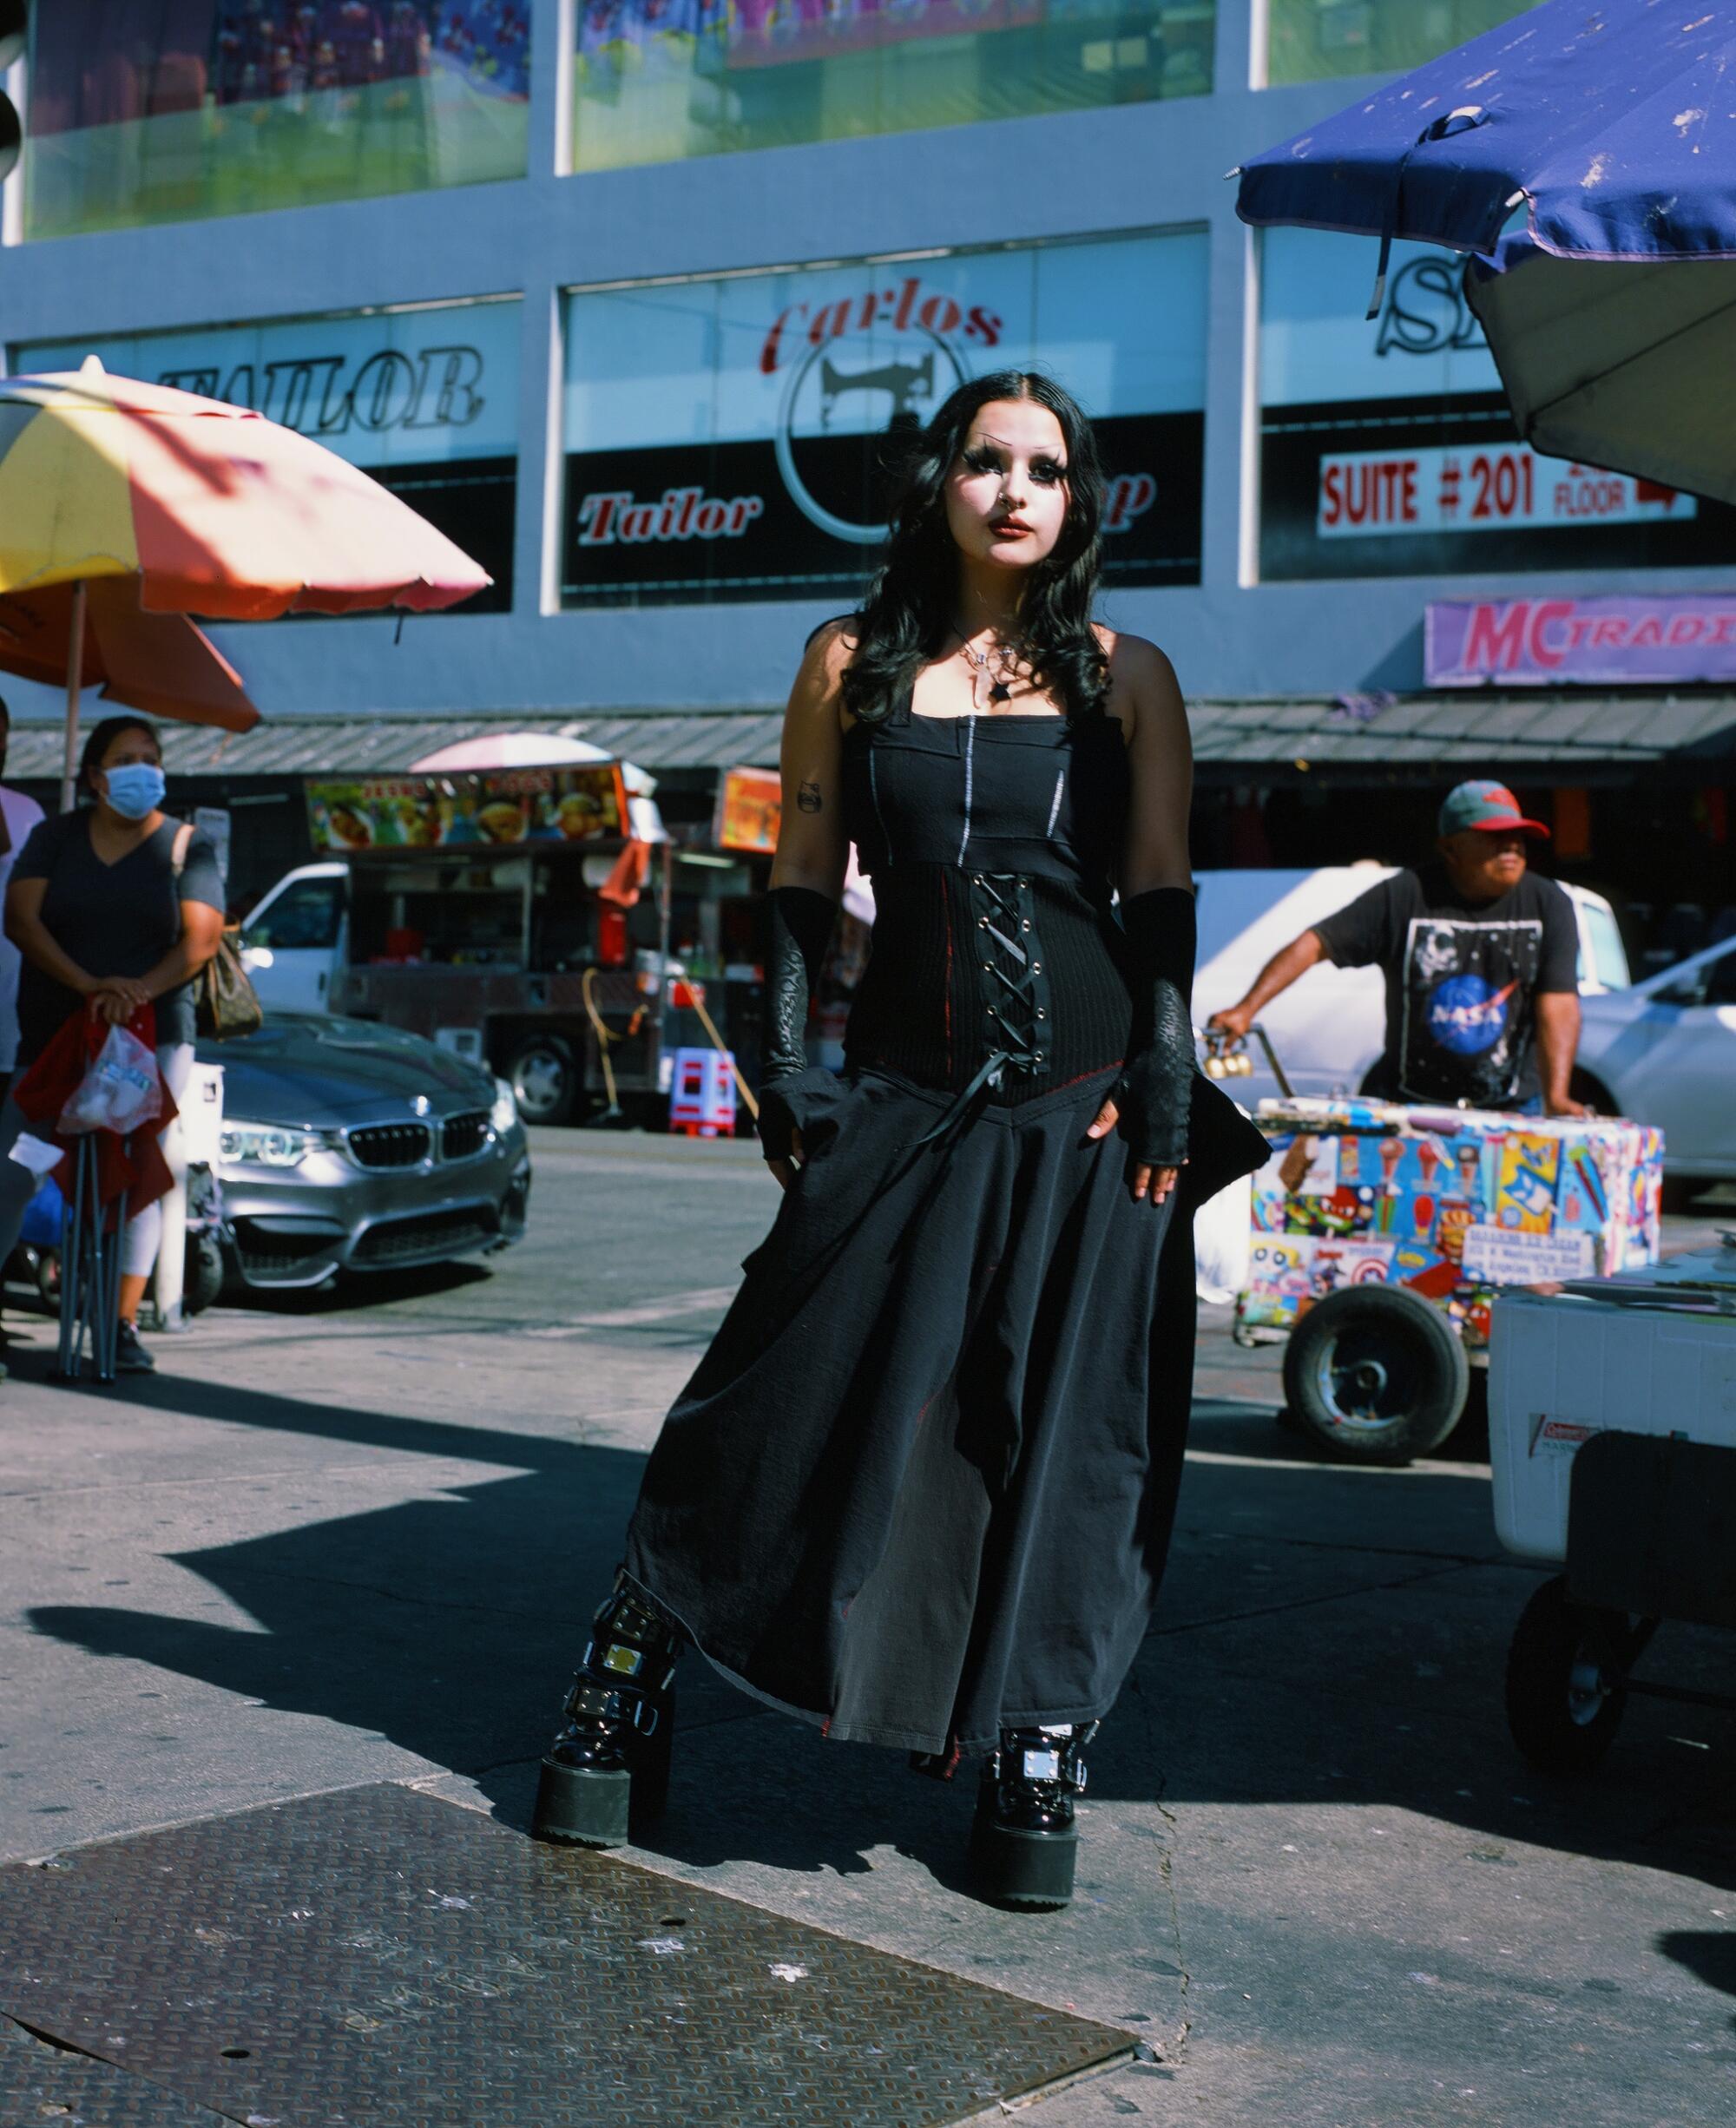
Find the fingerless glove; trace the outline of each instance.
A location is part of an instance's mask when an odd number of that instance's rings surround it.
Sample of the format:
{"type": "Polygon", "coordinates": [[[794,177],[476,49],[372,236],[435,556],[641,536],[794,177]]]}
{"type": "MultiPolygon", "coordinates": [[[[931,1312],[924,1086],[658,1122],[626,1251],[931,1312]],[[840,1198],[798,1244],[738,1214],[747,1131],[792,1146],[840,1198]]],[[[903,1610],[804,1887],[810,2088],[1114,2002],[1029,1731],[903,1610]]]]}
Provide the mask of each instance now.
{"type": "Polygon", "coordinates": [[[816,986],[838,914],[838,903],[821,893],[796,886],[773,889],[767,897],[769,930],[766,952],[760,1069],[759,1131],[766,1159],[789,1159],[796,1120],[779,1089],[812,1074],[806,1057],[805,1034],[811,995],[816,986]]]}
{"type": "Polygon", "coordinates": [[[1191,1018],[1191,997],[1197,942],[1196,910],[1193,893],[1179,888],[1157,888],[1123,902],[1121,910],[1128,946],[1134,1014],[1128,1058],[1115,1096],[1120,1113],[1119,1131],[1128,1148],[1128,1166],[1180,1166],[1188,1158],[1188,1131],[1195,1063],[1191,1018]]]}

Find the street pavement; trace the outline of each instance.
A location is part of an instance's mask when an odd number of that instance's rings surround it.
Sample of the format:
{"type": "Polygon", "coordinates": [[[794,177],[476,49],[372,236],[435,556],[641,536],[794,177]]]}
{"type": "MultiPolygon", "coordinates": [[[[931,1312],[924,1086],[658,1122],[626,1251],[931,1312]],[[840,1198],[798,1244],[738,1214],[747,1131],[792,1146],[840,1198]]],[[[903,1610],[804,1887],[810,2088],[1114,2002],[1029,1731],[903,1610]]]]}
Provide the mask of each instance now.
{"type": "MultiPolygon", "coordinates": [[[[1492,1534],[1488,1467],[1463,1454],[1393,1473],[1327,1467],[1274,1427],[1278,1354],[1237,1350],[1220,1315],[1207,1323],[1175,1548],[1156,1626],[1092,1757],[1077,1901],[1062,1915],[1004,1915],[971,1901],[961,1870],[972,1793],[912,1779],[895,1754],[827,1743],[685,1665],[673,1806],[641,1864],[995,1986],[1128,2027],[1153,2058],[1045,2098],[1034,2118],[1072,2128],[1140,2118],[1227,2127],[1667,2127],[1731,2120],[1736,2100],[1736,1725],[1728,1713],[1636,1700],[1602,1773],[1575,1787],[1531,1772],[1506,1737],[1501,1677],[1512,1627],[1538,1575],[1504,1559],[1492,1534]]],[[[360,1782],[405,1781],[524,1825],[539,1756],[590,1612],[608,1586],[644,1452],[773,1210],[773,1189],[751,1146],[539,1133],[530,1240],[488,1268],[471,1266],[203,1317],[183,1337],[155,1339],[160,1374],[105,1391],[48,1386],[49,1327],[21,1317],[0,1402],[0,1856],[10,1858],[360,1782]]],[[[1657,1641],[1652,1671],[1712,1691],[1733,1685],[1729,1642],[1672,1627],[1657,1641]]]]}

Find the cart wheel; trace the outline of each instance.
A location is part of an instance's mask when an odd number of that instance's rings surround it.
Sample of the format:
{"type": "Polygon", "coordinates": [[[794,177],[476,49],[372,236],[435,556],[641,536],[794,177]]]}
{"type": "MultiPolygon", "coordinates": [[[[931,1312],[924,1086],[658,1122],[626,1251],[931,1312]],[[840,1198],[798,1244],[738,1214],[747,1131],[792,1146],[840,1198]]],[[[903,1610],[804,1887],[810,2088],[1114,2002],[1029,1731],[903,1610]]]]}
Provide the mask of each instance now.
{"type": "Polygon", "coordinates": [[[1573,1602],[1564,1577],[1556,1577],[1536,1589],[1516,1626],[1509,1656],[1504,1689],[1510,1734],[1527,1759],[1542,1770],[1562,1776],[1587,1775],[1603,1761],[1626,1711],[1626,1691],[1607,1681],[1620,1672],[1620,1652],[1628,1627],[1621,1615],[1573,1602]]]}
{"type": "Polygon", "coordinates": [[[558,1125],[571,1121],[577,1105],[580,1075],[572,1050],[564,1038],[551,1034],[537,1034],[523,1042],[512,1056],[506,1073],[522,1117],[528,1124],[558,1125]]]}
{"type": "Polygon", "coordinates": [[[1469,1389],[1469,1366],[1463,1347],[1444,1315],[1420,1297],[1401,1288],[1372,1285],[1345,1289],[1321,1300],[1306,1313],[1286,1348],[1282,1378],[1291,1410],[1308,1435],[1338,1460],[1365,1465],[1401,1465],[1438,1447],[1457,1424],[1469,1389]]]}

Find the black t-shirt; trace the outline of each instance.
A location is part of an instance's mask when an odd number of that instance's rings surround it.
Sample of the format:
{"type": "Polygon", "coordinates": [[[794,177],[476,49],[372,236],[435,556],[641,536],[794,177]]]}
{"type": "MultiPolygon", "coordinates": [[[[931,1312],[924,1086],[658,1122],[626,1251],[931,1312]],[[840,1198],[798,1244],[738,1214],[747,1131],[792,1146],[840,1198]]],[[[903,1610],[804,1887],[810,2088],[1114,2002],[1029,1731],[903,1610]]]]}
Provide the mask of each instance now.
{"type": "Polygon", "coordinates": [[[1386,1046],[1368,1087],[1381,1097],[1497,1108],[1525,1103],[1541,1091],[1535,1054],[1535,997],[1538,993],[1574,993],[1577,988],[1578,929],[1571,901],[1558,884],[1528,872],[1509,893],[1491,903],[1470,903],[1457,894],[1443,866],[1401,871],[1375,885],[1348,907],[1313,926],[1335,965],[1382,967],[1386,981],[1386,1046]]]}
{"type": "MultiPolygon", "coordinates": [[[[182,900],[223,909],[223,884],[214,847],[207,835],[193,833],[180,879],[174,877],[174,844],[181,824],[171,819],[112,865],[102,863],[92,847],[88,809],[44,818],[32,830],[12,868],[12,883],[37,878],[47,882],[41,913],[44,928],[76,963],[91,976],[143,976],[163,958],[181,936],[182,900]]],[[[23,957],[18,1000],[19,1067],[32,1061],[85,1002],[23,957]]],[[[193,1041],[194,1036],[194,987],[188,983],[155,1000],[158,1045],[193,1041]]]]}

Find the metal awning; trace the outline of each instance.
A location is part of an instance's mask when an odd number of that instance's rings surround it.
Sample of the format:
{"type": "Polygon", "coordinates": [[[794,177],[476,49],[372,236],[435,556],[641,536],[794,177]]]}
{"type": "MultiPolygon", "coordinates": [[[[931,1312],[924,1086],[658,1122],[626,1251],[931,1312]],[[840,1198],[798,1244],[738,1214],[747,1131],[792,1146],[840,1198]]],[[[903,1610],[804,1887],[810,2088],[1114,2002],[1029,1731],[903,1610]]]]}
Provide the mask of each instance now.
{"type": "MultiPolygon", "coordinates": [[[[352,719],[306,713],[266,720],[245,736],[165,721],[159,728],[170,776],[284,777],[398,774],[442,747],[505,729],[581,739],[656,772],[681,768],[776,765],[783,715],[781,708],[719,711],[506,713],[352,719]]],[[[7,766],[10,780],[27,780],[59,775],[63,739],[58,723],[20,722],[13,726],[7,766]]]]}
{"type": "MultiPolygon", "coordinates": [[[[1202,765],[1324,768],[1354,765],[1424,770],[1434,767],[1583,768],[1688,759],[1726,764],[1736,759],[1736,694],[1720,692],[1683,694],[1474,691],[1422,695],[1193,701],[1188,705],[1196,757],[1202,765]]],[[[584,740],[654,772],[776,765],[783,716],[780,708],[654,709],[347,719],[308,713],[266,721],[245,735],[167,722],[160,728],[170,775],[272,778],[400,773],[437,748],[505,728],[584,740]]],[[[62,741],[58,724],[19,722],[13,727],[7,773],[15,781],[57,776],[62,741]]]]}
{"type": "Polygon", "coordinates": [[[1304,760],[1312,768],[1360,765],[1423,769],[1475,765],[1564,768],[1644,764],[1685,757],[1728,761],[1736,756],[1736,695],[1722,693],[1687,695],[1477,691],[1387,698],[1348,696],[1328,701],[1304,699],[1189,703],[1195,756],[1202,763],[1292,765],[1304,760]]]}

